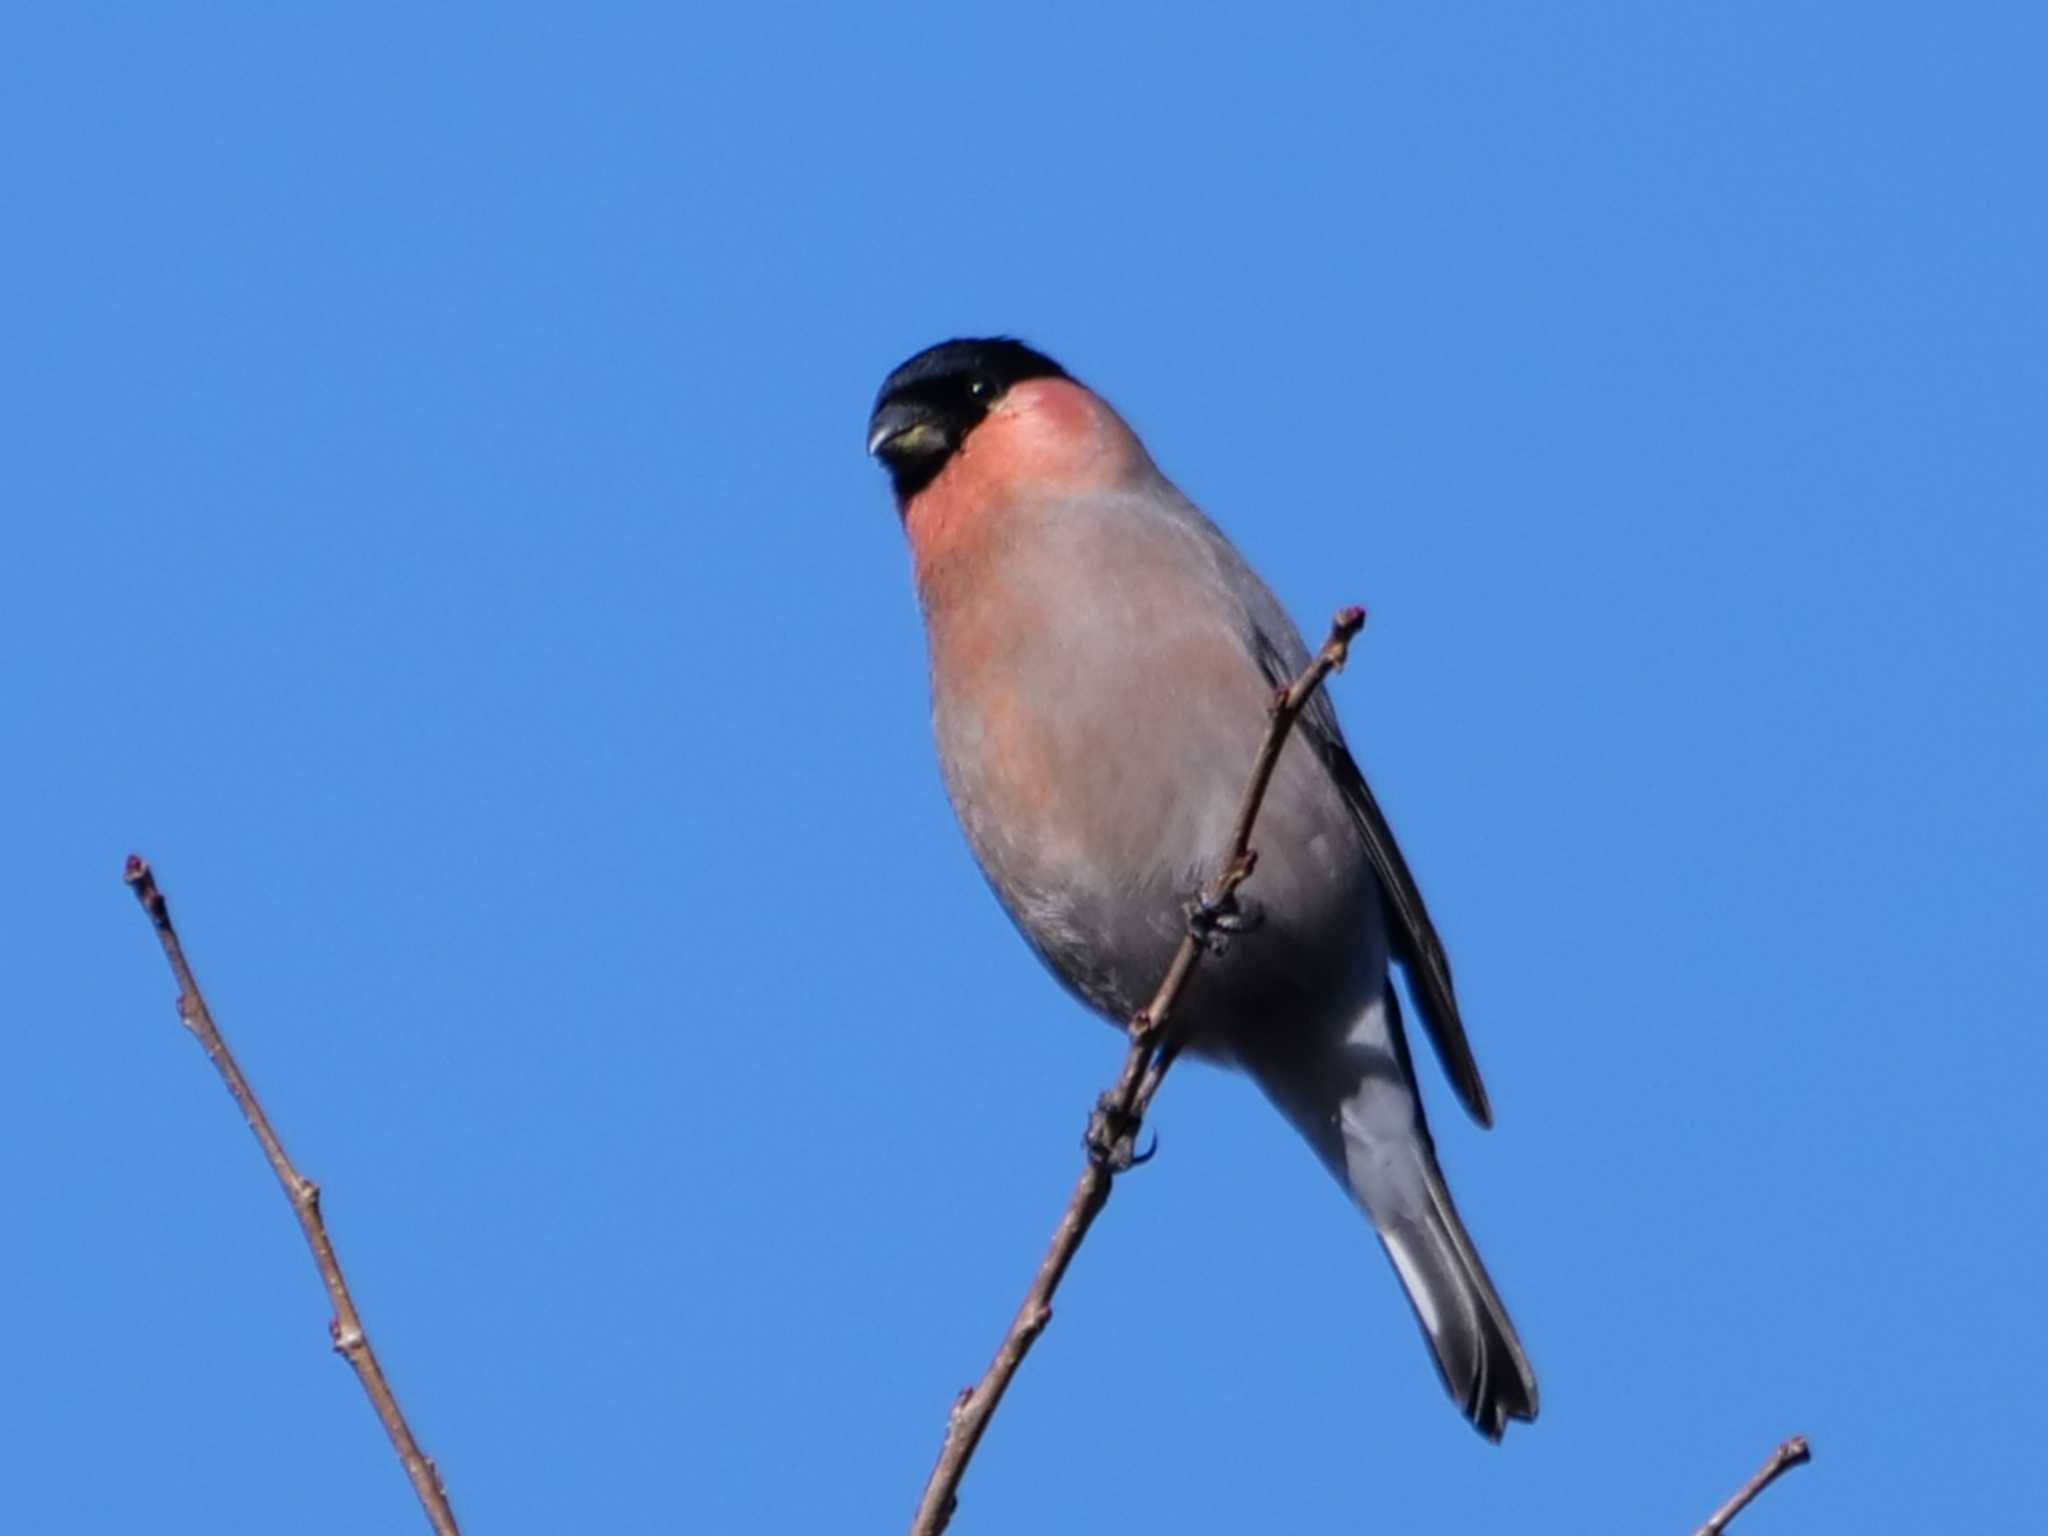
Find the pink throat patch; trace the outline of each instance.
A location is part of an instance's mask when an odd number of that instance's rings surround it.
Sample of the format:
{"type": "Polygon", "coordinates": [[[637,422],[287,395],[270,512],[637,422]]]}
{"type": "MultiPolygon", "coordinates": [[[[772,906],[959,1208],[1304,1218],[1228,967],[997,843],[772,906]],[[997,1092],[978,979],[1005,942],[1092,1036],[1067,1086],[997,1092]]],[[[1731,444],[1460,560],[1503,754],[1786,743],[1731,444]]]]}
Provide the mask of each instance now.
{"type": "Polygon", "coordinates": [[[910,500],[903,516],[921,587],[935,577],[938,567],[973,557],[975,550],[999,532],[1005,507],[1024,491],[1036,496],[1086,492],[1118,484],[1145,462],[1144,453],[1130,429],[1106,403],[1078,383],[1062,379],[1033,379],[1015,385],[968,436],[935,480],[910,500]]]}

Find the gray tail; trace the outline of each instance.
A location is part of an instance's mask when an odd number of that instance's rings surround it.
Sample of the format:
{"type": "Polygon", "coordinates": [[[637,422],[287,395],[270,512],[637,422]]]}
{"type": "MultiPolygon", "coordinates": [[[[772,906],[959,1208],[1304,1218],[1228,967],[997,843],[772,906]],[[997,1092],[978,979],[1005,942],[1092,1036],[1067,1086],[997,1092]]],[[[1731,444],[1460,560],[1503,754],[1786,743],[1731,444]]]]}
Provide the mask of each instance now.
{"type": "Polygon", "coordinates": [[[1431,1148],[1420,1146],[1413,1171],[1428,1196],[1423,1208],[1395,1215],[1378,1230],[1420,1321],[1445,1384],[1463,1414],[1485,1436],[1498,1442],[1510,1419],[1532,1421],[1538,1412],[1539,1394],[1534,1372],[1506,1311],[1458,1215],[1431,1148]]]}
{"type": "Polygon", "coordinates": [[[1427,1130],[1393,993],[1390,988],[1341,1037],[1325,1042],[1271,1041],[1245,1055],[1243,1063],[1370,1218],[1408,1295],[1448,1391],[1466,1418],[1488,1439],[1500,1440],[1509,1420],[1534,1420],[1540,1399],[1532,1366],[1451,1198],[1427,1130]]]}

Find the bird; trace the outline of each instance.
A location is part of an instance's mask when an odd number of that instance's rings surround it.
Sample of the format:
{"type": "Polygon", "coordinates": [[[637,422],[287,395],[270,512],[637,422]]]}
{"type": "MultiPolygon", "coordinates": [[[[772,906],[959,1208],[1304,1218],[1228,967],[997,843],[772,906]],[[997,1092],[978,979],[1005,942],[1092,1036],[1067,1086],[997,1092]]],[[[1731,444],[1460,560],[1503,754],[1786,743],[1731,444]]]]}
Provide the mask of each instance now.
{"type": "MultiPolygon", "coordinates": [[[[888,472],[927,634],[933,723],[944,787],[994,896],[1042,962],[1083,1003],[1121,1027],[1148,1000],[1187,931],[1189,903],[1226,845],[1276,691],[1310,663],[1295,623],[1227,536],[1161,472],[1133,429],[1104,398],[1022,340],[961,337],[922,350],[886,375],[868,418],[867,452],[888,472]]],[[[1250,1076],[1367,1216],[1396,1270],[1450,1397],[1479,1433],[1498,1442],[1510,1420],[1533,1421],[1540,1405],[1535,1371],[1456,1208],[1434,1151],[1393,977],[1399,970],[1457,1098],[1483,1127],[1493,1115],[1462,1021],[1443,946],[1380,806],[1351,754],[1326,691],[1316,692],[1283,749],[1257,824],[1258,862],[1235,925],[1247,930],[1195,971],[1174,1011],[1185,1050],[1250,1076]]]]}

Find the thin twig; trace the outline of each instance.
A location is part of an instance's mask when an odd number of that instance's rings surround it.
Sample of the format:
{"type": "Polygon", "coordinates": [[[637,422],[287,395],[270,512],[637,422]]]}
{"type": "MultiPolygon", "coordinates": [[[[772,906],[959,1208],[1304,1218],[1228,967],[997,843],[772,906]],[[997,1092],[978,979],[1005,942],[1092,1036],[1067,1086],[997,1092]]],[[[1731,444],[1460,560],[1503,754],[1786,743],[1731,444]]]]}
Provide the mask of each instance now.
{"type": "Polygon", "coordinates": [[[942,1446],[911,1527],[912,1536],[939,1536],[951,1519],[965,1470],[1026,1354],[1052,1319],[1052,1299],[1087,1232],[1107,1202],[1115,1175],[1143,1159],[1132,1150],[1143,1118],[1178,1050],[1168,1023],[1173,1006],[1210,943],[1204,923],[1228,909],[1238,887],[1252,874],[1256,858],[1249,841],[1275,767],[1298,715],[1331,672],[1343,666],[1350,643],[1366,621],[1363,608],[1340,609],[1320,653],[1272,702],[1267,730],[1242,797],[1232,835],[1213,879],[1201,894],[1189,928],[1149,1004],[1128,1021],[1129,1048],[1116,1084],[1101,1098],[1089,1128],[1090,1155],[1031,1285],[982,1378],[955,1400],[942,1446]]]}
{"type": "Polygon", "coordinates": [[[1781,1444],[1754,1476],[1698,1529],[1694,1536],[1720,1536],[1730,1522],[1778,1478],[1786,1472],[1811,1460],[1811,1450],[1806,1437],[1795,1435],[1781,1444]]]}
{"type": "Polygon", "coordinates": [[[177,1005],[181,1020],[205,1050],[254,1133],[299,1222],[334,1309],[329,1331],[334,1349],[350,1363],[393,1444],[433,1529],[441,1536],[459,1536],[457,1523],[434,1462],[422,1451],[381,1368],[348,1287],[321,1213],[319,1187],[297,1171],[217,1026],[184,953],[164,897],[146,860],[130,855],[124,877],[151,920],[179,988],[177,1005]]]}

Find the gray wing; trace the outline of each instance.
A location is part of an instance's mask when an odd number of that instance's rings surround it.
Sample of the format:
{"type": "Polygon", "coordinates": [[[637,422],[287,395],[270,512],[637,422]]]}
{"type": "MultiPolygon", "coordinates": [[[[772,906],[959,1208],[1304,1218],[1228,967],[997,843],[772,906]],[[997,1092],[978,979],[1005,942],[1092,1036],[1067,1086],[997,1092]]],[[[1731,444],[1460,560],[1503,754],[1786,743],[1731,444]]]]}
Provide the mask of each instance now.
{"type": "MultiPolygon", "coordinates": [[[[1326,688],[1313,696],[1296,728],[1306,737],[1346,799],[1392,915],[1391,938],[1393,956],[1402,967],[1439,1060],[1464,1107],[1482,1127],[1493,1124],[1491,1106],[1459,1012],[1445,953],[1413,876],[1376,799],[1346,745],[1326,688]]],[[[1285,685],[1307,665],[1310,657],[1296,629],[1259,582],[1249,616],[1261,664],[1276,687],[1285,685]]]]}

